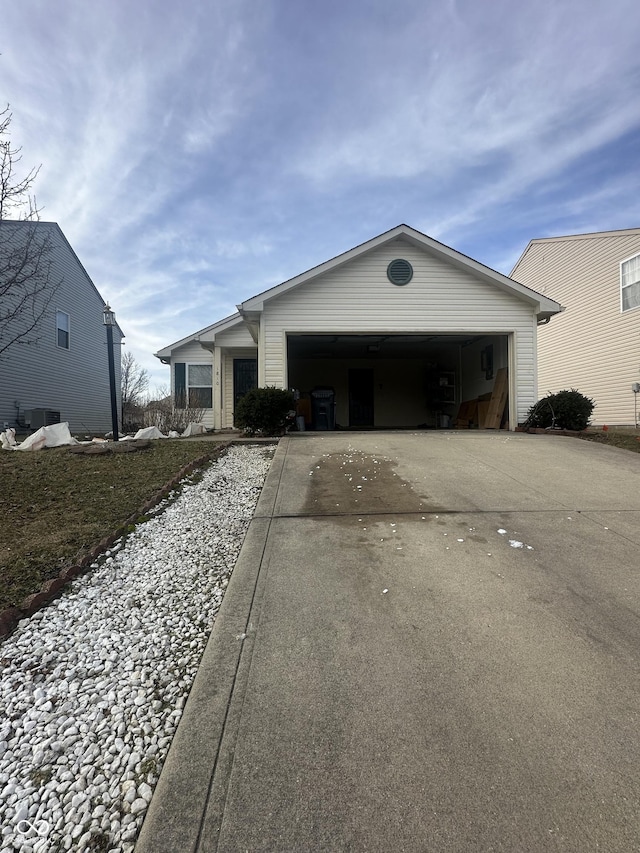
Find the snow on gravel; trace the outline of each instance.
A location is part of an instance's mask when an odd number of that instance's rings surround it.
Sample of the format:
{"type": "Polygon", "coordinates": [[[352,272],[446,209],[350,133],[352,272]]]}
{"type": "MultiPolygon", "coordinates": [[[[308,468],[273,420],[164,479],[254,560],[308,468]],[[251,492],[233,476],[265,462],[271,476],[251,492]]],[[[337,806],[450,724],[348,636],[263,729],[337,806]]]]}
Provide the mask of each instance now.
{"type": "Polygon", "coordinates": [[[132,851],[162,766],[271,461],[273,447],[233,447],[206,471],[198,483],[185,485],[179,497],[121,541],[62,597],[20,625],[0,647],[0,850],[27,853],[56,853],[60,851],[132,851]]]}

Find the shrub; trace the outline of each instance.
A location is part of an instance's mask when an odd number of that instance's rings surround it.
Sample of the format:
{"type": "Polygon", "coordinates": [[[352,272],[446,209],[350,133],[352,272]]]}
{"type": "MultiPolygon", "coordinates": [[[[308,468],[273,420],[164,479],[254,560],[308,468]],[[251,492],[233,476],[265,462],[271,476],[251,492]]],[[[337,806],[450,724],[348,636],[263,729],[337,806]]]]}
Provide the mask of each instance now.
{"type": "Polygon", "coordinates": [[[182,398],[174,398],[167,386],[159,386],[155,391],[154,395],[155,399],[148,399],[142,410],[142,422],[138,425],[146,427],[155,426],[166,436],[172,430],[182,433],[190,423],[201,423],[205,415],[205,408],[190,408],[186,406],[186,400],[182,398]]]}
{"type": "Polygon", "coordinates": [[[555,428],[579,431],[583,430],[587,427],[595,405],[594,401],[574,389],[549,394],[537,402],[529,411],[527,420],[528,426],[544,428],[555,428]]]}
{"type": "Polygon", "coordinates": [[[185,408],[180,408],[171,403],[165,406],[159,405],[150,407],[144,414],[144,427],[155,426],[166,436],[170,431],[176,431],[182,433],[190,423],[202,423],[205,413],[205,409],[185,408]]]}
{"type": "Polygon", "coordinates": [[[274,387],[254,388],[242,396],[236,405],[234,416],[235,426],[251,434],[261,433],[267,435],[271,435],[282,432],[287,416],[294,407],[294,398],[292,392],[274,387]]]}

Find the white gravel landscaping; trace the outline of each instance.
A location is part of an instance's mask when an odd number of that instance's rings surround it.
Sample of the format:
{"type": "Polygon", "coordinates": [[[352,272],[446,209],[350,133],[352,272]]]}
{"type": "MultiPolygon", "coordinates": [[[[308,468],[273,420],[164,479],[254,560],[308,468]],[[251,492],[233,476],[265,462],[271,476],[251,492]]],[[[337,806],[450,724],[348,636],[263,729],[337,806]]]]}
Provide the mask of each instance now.
{"type": "Polygon", "coordinates": [[[209,468],[198,483],[186,485],[175,502],[163,506],[73,584],[63,596],[26,621],[0,647],[0,850],[40,853],[63,851],[132,851],[208,637],[273,456],[273,447],[235,446],[209,468]]]}

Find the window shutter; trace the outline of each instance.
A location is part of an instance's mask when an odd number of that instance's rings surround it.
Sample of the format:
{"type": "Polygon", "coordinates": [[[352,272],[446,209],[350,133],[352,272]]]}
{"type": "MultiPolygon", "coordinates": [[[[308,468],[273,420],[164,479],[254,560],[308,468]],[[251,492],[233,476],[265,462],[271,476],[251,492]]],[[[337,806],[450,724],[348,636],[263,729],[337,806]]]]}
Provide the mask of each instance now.
{"type": "Polygon", "coordinates": [[[186,408],[186,363],[175,363],[174,368],[174,401],[176,408],[186,408]]]}

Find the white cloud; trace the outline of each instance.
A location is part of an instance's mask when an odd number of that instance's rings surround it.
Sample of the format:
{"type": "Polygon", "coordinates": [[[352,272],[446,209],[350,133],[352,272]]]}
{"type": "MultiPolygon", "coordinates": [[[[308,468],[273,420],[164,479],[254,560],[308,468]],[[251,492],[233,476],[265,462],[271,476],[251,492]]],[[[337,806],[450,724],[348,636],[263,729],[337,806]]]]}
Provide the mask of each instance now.
{"type": "MultiPolygon", "coordinates": [[[[300,149],[291,168],[320,187],[332,186],[340,176],[350,184],[382,180],[422,179],[435,189],[445,183],[454,183],[456,194],[465,193],[461,183],[470,171],[487,169],[487,185],[483,191],[485,200],[557,172],[573,161],[638,125],[638,114],[631,106],[636,100],[638,74],[637,41],[633,27],[620,28],[620,21],[607,6],[591,6],[587,15],[583,4],[546,2],[531,6],[524,4],[475,4],[476,15],[452,14],[449,26],[434,30],[418,25],[405,36],[405,52],[423,60],[401,59],[401,72],[388,74],[390,62],[368,67],[348,101],[332,102],[315,126],[308,145],[300,149]],[[615,49],[603,51],[603,44],[615,45],[615,49]]],[[[618,10],[638,19],[637,6],[623,2],[618,10]]],[[[463,5],[467,14],[475,7],[468,2],[463,5]]]]}
{"type": "Polygon", "coordinates": [[[557,225],[570,230],[637,225],[639,206],[631,189],[637,182],[637,163],[599,162],[600,152],[640,129],[636,105],[640,65],[636,36],[640,15],[636,0],[586,4],[573,0],[522,3],[468,0],[303,4],[274,0],[208,0],[88,3],[83,0],[28,0],[4,5],[0,84],[14,110],[14,140],[24,148],[24,165],[43,163],[36,190],[46,218],[57,220],[101,292],[112,301],[136,357],[156,365],[151,352],[233,311],[237,302],[404,221],[461,249],[475,232],[487,242],[480,260],[503,264],[532,238],[557,225]]]}
{"type": "Polygon", "coordinates": [[[267,256],[272,250],[272,245],[270,241],[259,235],[245,239],[231,239],[231,238],[215,240],[213,244],[213,252],[216,256],[231,259],[236,259],[248,256],[257,257],[267,256]]]}

